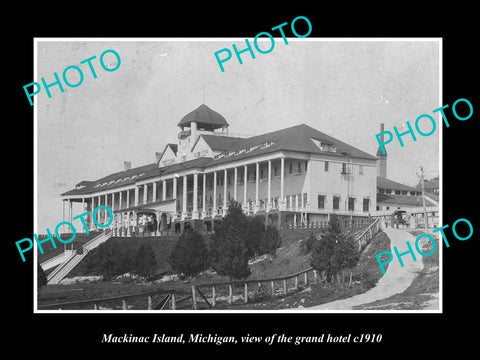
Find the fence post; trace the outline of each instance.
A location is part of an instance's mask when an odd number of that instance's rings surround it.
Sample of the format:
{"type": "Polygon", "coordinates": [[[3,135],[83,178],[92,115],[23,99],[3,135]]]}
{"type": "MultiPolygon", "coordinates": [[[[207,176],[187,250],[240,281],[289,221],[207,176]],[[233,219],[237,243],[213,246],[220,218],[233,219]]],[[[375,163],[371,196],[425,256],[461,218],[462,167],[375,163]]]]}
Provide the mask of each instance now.
{"type": "Polygon", "coordinates": [[[122,300],[122,310],[127,310],[128,309],[127,306],[126,301],[124,300],[122,300]]]}
{"type": "Polygon", "coordinates": [[[192,288],[192,306],[193,310],[197,310],[197,305],[196,296],[195,285],[193,285],[192,288]]]}
{"type": "Polygon", "coordinates": [[[216,305],[216,289],[214,284],[212,287],[212,307],[215,307],[216,305]]]}
{"type": "Polygon", "coordinates": [[[176,309],[176,304],[175,295],[173,292],[171,295],[171,309],[174,310],[176,309]]]}
{"type": "Polygon", "coordinates": [[[286,297],[287,294],[287,279],[284,279],[283,282],[283,292],[286,297]]]}
{"type": "Polygon", "coordinates": [[[274,281],[271,281],[271,295],[273,299],[275,295],[275,288],[274,281]]]}
{"type": "Polygon", "coordinates": [[[229,289],[229,298],[228,303],[231,305],[233,302],[233,289],[231,284],[228,285],[229,289]]]}
{"type": "Polygon", "coordinates": [[[147,301],[147,310],[152,310],[152,301],[151,296],[148,296],[147,301]]]}
{"type": "Polygon", "coordinates": [[[244,302],[245,304],[248,303],[248,285],[246,281],[244,284],[244,302]]]}

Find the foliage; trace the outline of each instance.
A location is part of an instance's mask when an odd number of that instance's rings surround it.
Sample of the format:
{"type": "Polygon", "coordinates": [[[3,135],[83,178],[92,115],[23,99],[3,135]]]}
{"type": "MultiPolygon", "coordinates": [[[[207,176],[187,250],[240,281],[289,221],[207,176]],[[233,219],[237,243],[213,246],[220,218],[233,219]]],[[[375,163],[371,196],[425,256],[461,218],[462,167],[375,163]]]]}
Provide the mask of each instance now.
{"type": "Polygon", "coordinates": [[[312,252],[311,265],[316,269],[320,271],[325,271],[327,281],[331,281],[332,277],[337,275],[345,269],[352,268],[356,265],[359,259],[360,255],[352,238],[342,233],[340,221],[336,215],[331,215],[330,222],[325,234],[320,241],[317,242],[312,252]]]}
{"type": "Polygon", "coordinates": [[[301,242],[301,253],[303,254],[307,254],[312,252],[312,251],[315,247],[318,240],[312,231],[309,235],[309,237],[305,239],[301,242]]]}
{"type": "Polygon", "coordinates": [[[259,216],[247,217],[247,226],[246,231],[245,246],[247,250],[247,255],[249,259],[255,256],[260,255],[261,244],[265,235],[265,226],[263,221],[259,216]]]}
{"type": "Polygon", "coordinates": [[[269,254],[275,257],[276,250],[281,244],[281,240],[280,236],[276,227],[268,225],[266,229],[265,233],[260,244],[260,254],[269,254]]]}
{"type": "Polygon", "coordinates": [[[133,272],[138,275],[142,276],[148,279],[153,275],[157,265],[155,254],[151,247],[144,244],[142,244],[136,252],[133,264],[134,265],[133,272]]]}
{"type": "Polygon", "coordinates": [[[220,276],[228,276],[233,279],[240,279],[245,278],[250,275],[250,271],[248,265],[249,254],[251,249],[247,248],[247,225],[248,221],[246,216],[243,212],[239,203],[234,200],[229,203],[227,215],[219,222],[214,223],[214,232],[211,245],[212,267],[220,276]]]}
{"type": "Polygon", "coordinates": [[[209,255],[207,246],[201,234],[191,228],[181,235],[171,253],[169,260],[170,265],[173,271],[184,274],[185,276],[190,277],[197,275],[200,272],[208,268],[209,264],[209,255]]]}

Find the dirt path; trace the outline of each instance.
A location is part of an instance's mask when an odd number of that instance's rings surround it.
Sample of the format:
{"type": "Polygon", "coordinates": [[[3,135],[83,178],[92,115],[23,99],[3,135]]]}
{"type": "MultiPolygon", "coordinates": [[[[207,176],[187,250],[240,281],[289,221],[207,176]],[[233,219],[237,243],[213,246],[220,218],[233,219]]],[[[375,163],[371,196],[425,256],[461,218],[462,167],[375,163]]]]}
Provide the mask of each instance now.
{"type": "MultiPolygon", "coordinates": [[[[312,310],[351,310],[353,306],[364,304],[387,298],[395,294],[403,292],[409,287],[413,280],[423,268],[423,263],[420,255],[416,254],[417,261],[414,262],[410,254],[406,254],[402,259],[405,267],[401,267],[396,257],[389,265],[385,275],[380,279],[375,287],[362,294],[357,295],[346,299],[339,300],[308,308],[312,310]]],[[[389,228],[382,229],[391,240],[391,251],[394,255],[393,247],[396,246],[400,254],[407,250],[406,241],[409,241],[415,253],[414,243],[416,238],[405,230],[389,228]]]]}

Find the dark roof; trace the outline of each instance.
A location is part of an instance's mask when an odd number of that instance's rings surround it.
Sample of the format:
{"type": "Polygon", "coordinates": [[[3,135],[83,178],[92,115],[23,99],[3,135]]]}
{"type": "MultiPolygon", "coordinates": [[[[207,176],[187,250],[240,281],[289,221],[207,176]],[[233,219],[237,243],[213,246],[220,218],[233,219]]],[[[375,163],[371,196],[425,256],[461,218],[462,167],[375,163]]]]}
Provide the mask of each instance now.
{"type": "Polygon", "coordinates": [[[123,171],[114,173],[94,181],[87,181],[88,185],[83,188],[71,190],[61,194],[62,196],[67,195],[78,195],[89,194],[93,192],[102,191],[126,185],[133,184],[139,180],[145,179],[154,176],[160,175],[162,172],[157,163],[152,163],[123,171]],[[133,175],[136,177],[132,179],[133,175]]]}
{"type": "Polygon", "coordinates": [[[328,154],[340,156],[344,156],[344,153],[351,157],[361,158],[373,160],[376,160],[376,157],[343,142],[311,127],[305,124],[298,125],[264,134],[239,140],[233,143],[231,147],[224,151],[229,152],[240,150],[258,145],[262,143],[271,142],[275,144],[264,149],[264,153],[272,152],[282,150],[287,150],[319,154],[328,154]],[[337,150],[336,153],[329,152],[321,150],[311,139],[312,139],[335,146],[337,150]]]}
{"type": "Polygon", "coordinates": [[[386,178],[382,177],[377,177],[377,188],[388,189],[396,190],[413,191],[418,192],[418,189],[416,189],[410,186],[402,184],[386,178]]]}
{"type": "Polygon", "coordinates": [[[210,147],[213,150],[217,150],[224,151],[228,150],[233,147],[237,144],[241,142],[243,139],[235,137],[218,136],[212,135],[201,135],[201,136],[206,142],[210,147]]]}
{"type": "Polygon", "coordinates": [[[191,124],[191,122],[197,122],[197,127],[203,127],[209,130],[220,128],[229,125],[223,116],[217,112],[213,110],[206,105],[203,104],[183,117],[177,125],[178,126],[186,126],[191,124]]]}
{"type": "MultiPolygon", "coordinates": [[[[405,205],[418,207],[423,206],[423,201],[421,196],[398,195],[390,194],[385,194],[377,193],[377,204],[388,203],[394,203],[400,206],[405,205]]],[[[433,206],[437,204],[435,204],[426,199],[426,206],[433,206]]]]}
{"type": "Polygon", "coordinates": [[[284,150],[318,154],[327,154],[340,157],[346,154],[351,157],[376,160],[376,157],[336,139],[305,124],[301,124],[284,129],[244,139],[209,135],[201,135],[212,148],[228,153],[259,145],[263,143],[272,143],[272,145],[231,156],[215,159],[204,157],[159,168],[157,163],[150,164],[124,171],[115,173],[100,179],[81,189],[74,189],[61,195],[82,195],[135,183],[137,181],[164,174],[169,174],[195,168],[203,168],[220,164],[284,150]],[[311,140],[312,138],[321,142],[330,144],[336,147],[337,153],[322,150],[311,140]],[[137,178],[123,181],[117,181],[135,175],[139,176],[137,178]],[[101,186],[94,187],[95,184],[105,184],[101,186]]]}

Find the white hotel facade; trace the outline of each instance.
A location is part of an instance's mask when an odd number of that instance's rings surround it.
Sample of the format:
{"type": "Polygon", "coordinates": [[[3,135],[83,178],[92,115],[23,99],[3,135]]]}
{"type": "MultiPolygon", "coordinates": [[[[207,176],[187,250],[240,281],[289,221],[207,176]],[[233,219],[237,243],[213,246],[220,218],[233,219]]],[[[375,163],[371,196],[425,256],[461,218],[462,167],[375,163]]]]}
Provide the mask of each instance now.
{"type": "MultiPolygon", "coordinates": [[[[228,135],[228,123],[222,115],[203,104],[182,118],[178,124],[180,129],[177,144],[167,144],[164,151],[156,154],[155,162],[132,169],[126,161],[124,170],[93,181],[82,181],[73,189],[62,194],[64,206],[64,220],[71,220],[75,216],[88,211],[89,215],[98,205],[107,205],[113,212],[114,218],[110,227],[120,236],[127,236],[133,233],[171,230],[182,231],[185,226],[210,230],[214,219],[224,216],[230,198],[239,201],[246,214],[262,216],[266,223],[278,226],[328,220],[330,214],[352,217],[366,217],[374,213],[376,208],[376,194],[377,158],[315,129],[303,124],[256,136],[243,138],[228,135]]],[[[98,211],[96,215],[99,223],[104,223],[109,220],[107,211],[98,211]]],[[[91,229],[96,228],[93,219],[89,216],[85,219],[91,229]]]]}

